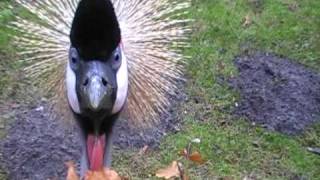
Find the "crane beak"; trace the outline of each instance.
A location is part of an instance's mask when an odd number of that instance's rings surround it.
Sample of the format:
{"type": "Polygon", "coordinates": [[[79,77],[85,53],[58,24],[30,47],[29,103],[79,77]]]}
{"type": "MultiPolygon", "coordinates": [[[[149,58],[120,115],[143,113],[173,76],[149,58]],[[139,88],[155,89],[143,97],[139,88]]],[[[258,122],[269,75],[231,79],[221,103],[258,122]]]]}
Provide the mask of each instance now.
{"type": "Polygon", "coordinates": [[[109,84],[103,84],[103,83],[100,76],[94,75],[96,76],[91,77],[88,83],[89,83],[87,89],[86,93],[88,98],[88,102],[89,108],[93,111],[98,111],[102,109],[103,101],[108,97],[105,97],[112,94],[112,86],[111,88],[109,84]]]}
{"type": "Polygon", "coordinates": [[[80,88],[80,92],[81,106],[84,111],[89,111],[94,113],[103,111],[107,113],[107,111],[111,113],[116,97],[117,87],[115,74],[109,65],[99,61],[92,61],[86,63],[83,67],[81,74],[80,83],[79,82],[80,88]]]}
{"type": "Polygon", "coordinates": [[[104,119],[111,116],[112,116],[112,111],[117,95],[117,84],[116,73],[112,68],[110,63],[97,60],[91,60],[81,64],[78,72],[77,85],[76,89],[78,94],[81,111],[81,116],[86,117],[81,121],[79,121],[83,131],[83,148],[85,149],[82,162],[83,167],[81,172],[85,173],[87,169],[95,171],[101,170],[106,165],[106,161],[109,160],[108,152],[110,137],[108,130],[104,128],[106,126],[111,127],[113,125],[105,125],[113,122],[104,119]]]}

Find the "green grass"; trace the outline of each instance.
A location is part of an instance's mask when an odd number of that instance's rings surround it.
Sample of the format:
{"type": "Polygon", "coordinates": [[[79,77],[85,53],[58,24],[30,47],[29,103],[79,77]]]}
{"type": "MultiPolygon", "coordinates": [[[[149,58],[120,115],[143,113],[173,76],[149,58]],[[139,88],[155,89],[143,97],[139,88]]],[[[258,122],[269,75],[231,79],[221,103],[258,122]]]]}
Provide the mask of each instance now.
{"type": "Polygon", "coordinates": [[[205,165],[198,166],[186,161],[182,160],[186,166],[192,179],[203,179],[224,178],[241,179],[247,176],[251,176],[260,179],[292,179],[297,178],[320,179],[320,157],[305,151],[308,146],[320,147],[320,125],[310,128],[305,134],[295,137],[291,137],[277,133],[268,132],[258,127],[253,126],[242,120],[233,119],[231,112],[238,98],[238,94],[230,89],[226,84],[219,82],[220,77],[226,78],[235,76],[237,72],[233,63],[234,57],[242,53],[249,53],[257,50],[275,53],[288,57],[314,69],[320,70],[320,37],[320,1],[314,0],[288,1],[274,0],[270,1],[254,0],[193,0],[190,17],[196,20],[193,26],[195,30],[192,36],[192,47],[185,52],[192,57],[189,61],[186,72],[188,79],[186,90],[191,100],[180,108],[185,121],[181,132],[167,136],[161,145],[160,149],[142,157],[131,152],[119,153],[114,163],[117,169],[122,169],[123,173],[133,177],[151,177],[158,168],[164,167],[174,160],[182,158],[177,155],[193,138],[199,138],[203,141],[194,148],[201,152],[207,161],[205,165]],[[243,27],[245,16],[249,16],[253,23],[248,26],[243,27]],[[197,103],[192,99],[197,99],[197,103]]]}
{"type": "MultiPolygon", "coordinates": [[[[192,179],[212,179],[216,178],[239,179],[249,176],[259,179],[292,179],[296,178],[315,179],[320,179],[320,157],[305,151],[308,146],[320,147],[320,125],[315,125],[299,136],[291,137],[277,133],[265,131],[264,129],[252,125],[243,120],[235,119],[230,114],[240,95],[218,80],[235,76],[237,71],[233,63],[234,56],[244,53],[249,53],[256,50],[271,52],[288,57],[316,70],[320,71],[320,0],[314,0],[194,0],[189,17],[195,20],[192,25],[195,30],[191,38],[191,48],[186,50],[186,54],[192,57],[188,62],[186,73],[188,81],[185,89],[190,98],[186,104],[181,105],[178,112],[184,120],[182,130],[175,134],[170,134],[165,137],[158,150],[153,150],[142,156],[137,154],[138,150],[123,150],[117,151],[113,163],[116,170],[135,179],[155,179],[154,174],[157,169],[167,166],[174,160],[180,160],[184,165],[192,179]],[[177,154],[194,138],[201,138],[201,143],[194,146],[207,160],[205,164],[199,166],[185,160],[177,154]],[[243,23],[246,16],[253,22],[245,28],[243,23]]],[[[15,50],[7,45],[10,40],[5,29],[0,28],[0,56],[12,57],[11,52],[15,50]]],[[[1,8],[0,15],[0,23],[6,23],[12,19],[12,12],[1,8]]],[[[0,87],[9,81],[0,79],[0,87]]],[[[7,6],[8,2],[0,2],[0,7],[7,6]]],[[[0,63],[0,68],[9,66],[0,63]]]]}
{"type": "Polygon", "coordinates": [[[193,120],[187,120],[184,130],[177,134],[169,135],[164,141],[158,151],[142,156],[127,151],[119,154],[114,162],[116,169],[121,169],[123,173],[129,176],[143,178],[151,176],[159,167],[164,167],[172,161],[177,159],[181,160],[188,169],[191,179],[211,179],[221,177],[228,177],[236,179],[240,179],[250,175],[259,179],[291,179],[295,177],[304,177],[308,179],[315,179],[319,172],[320,160],[318,156],[311,154],[300,144],[298,139],[275,133],[267,132],[258,127],[252,127],[243,121],[232,123],[227,126],[214,126],[203,123],[199,123],[193,120]],[[200,166],[182,159],[178,154],[193,138],[200,138],[202,142],[198,145],[195,145],[193,148],[200,151],[203,156],[207,160],[205,164],[200,166]]]}
{"type": "MultiPolygon", "coordinates": [[[[8,33],[6,28],[0,28],[0,59],[1,57],[0,66],[0,70],[1,72],[5,72],[7,68],[6,65],[8,61],[5,59],[8,59],[9,54],[11,54],[10,48],[7,47],[7,44],[9,44],[10,37],[9,39],[8,33]]],[[[1,27],[3,26],[7,23],[12,19],[12,14],[11,10],[6,9],[7,3],[5,2],[0,2],[0,10],[1,8],[0,15],[0,23],[1,27]]],[[[6,72],[5,74],[1,73],[2,74],[0,78],[0,96],[4,90],[4,84],[8,84],[10,78],[6,72]]]]}
{"type": "Polygon", "coordinates": [[[14,96],[14,92],[19,88],[21,89],[21,80],[23,76],[21,76],[21,70],[19,69],[22,65],[22,62],[17,60],[17,55],[16,55],[19,50],[11,42],[13,35],[20,35],[16,33],[18,33],[7,27],[8,24],[15,19],[16,15],[18,15],[21,17],[34,19],[36,21],[38,19],[26,9],[19,6],[15,6],[12,10],[8,6],[14,4],[9,0],[0,1],[0,70],[1,74],[0,79],[0,102],[4,100],[4,102],[7,98],[11,98],[14,96]]]}

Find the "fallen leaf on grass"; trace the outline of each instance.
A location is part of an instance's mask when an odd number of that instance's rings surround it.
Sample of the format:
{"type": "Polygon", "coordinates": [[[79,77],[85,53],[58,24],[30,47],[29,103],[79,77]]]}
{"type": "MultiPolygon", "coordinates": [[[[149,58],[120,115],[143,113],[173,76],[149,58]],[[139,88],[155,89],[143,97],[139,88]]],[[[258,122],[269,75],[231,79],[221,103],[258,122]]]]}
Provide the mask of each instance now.
{"type": "Polygon", "coordinates": [[[168,179],[172,178],[176,178],[180,177],[180,172],[179,168],[178,163],[177,161],[173,161],[171,165],[166,168],[158,170],[156,173],[156,177],[168,179]]]}
{"type": "Polygon", "coordinates": [[[68,168],[67,176],[66,180],[78,180],[80,179],[77,174],[76,171],[75,166],[73,162],[67,162],[66,165],[68,168]]]}
{"type": "Polygon", "coordinates": [[[205,162],[202,158],[200,153],[197,151],[194,152],[190,155],[189,155],[188,159],[198,164],[203,164],[205,162]]]}
{"type": "Polygon", "coordinates": [[[187,148],[189,149],[188,151],[186,147],[184,150],[183,148],[183,150],[179,152],[179,155],[183,156],[187,159],[193,162],[198,164],[202,164],[205,163],[205,162],[202,157],[200,153],[198,151],[192,152],[191,153],[191,148],[187,148]]]}
{"type": "Polygon", "coordinates": [[[293,12],[297,11],[298,7],[299,9],[299,5],[296,1],[295,3],[292,3],[288,4],[288,9],[293,12]]]}
{"type": "Polygon", "coordinates": [[[179,154],[181,156],[185,156],[185,157],[189,156],[188,153],[187,149],[184,149],[180,151],[179,154]]]}
{"type": "Polygon", "coordinates": [[[201,139],[200,138],[196,138],[191,141],[193,143],[200,144],[201,143],[201,139]]]}
{"type": "Polygon", "coordinates": [[[181,180],[190,180],[190,178],[186,175],[184,174],[181,178],[181,180]]]}
{"type": "Polygon", "coordinates": [[[141,149],[140,150],[138,154],[141,155],[142,155],[146,154],[146,153],[149,148],[149,147],[150,146],[146,145],[141,149]]]}
{"type": "Polygon", "coordinates": [[[120,177],[117,172],[114,171],[109,169],[103,169],[105,170],[97,171],[89,171],[86,173],[85,180],[124,180],[125,178],[120,177]]]}
{"type": "MultiPolygon", "coordinates": [[[[105,170],[97,171],[88,171],[85,176],[84,180],[126,180],[129,178],[121,177],[119,176],[117,172],[109,169],[103,169],[105,170]]],[[[73,162],[67,162],[66,164],[68,168],[68,171],[66,180],[80,180],[79,176],[77,174],[75,166],[73,162]]]]}
{"type": "Polygon", "coordinates": [[[244,19],[242,24],[244,28],[245,27],[249,27],[252,23],[252,20],[250,16],[251,15],[246,15],[244,19]]]}
{"type": "Polygon", "coordinates": [[[319,155],[320,155],[320,148],[316,148],[308,147],[307,150],[312,153],[319,155]]]}
{"type": "Polygon", "coordinates": [[[180,179],[183,180],[190,180],[187,174],[186,170],[183,166],[182,163],[178,162],[178,166],[180,174],[180,179]]]}

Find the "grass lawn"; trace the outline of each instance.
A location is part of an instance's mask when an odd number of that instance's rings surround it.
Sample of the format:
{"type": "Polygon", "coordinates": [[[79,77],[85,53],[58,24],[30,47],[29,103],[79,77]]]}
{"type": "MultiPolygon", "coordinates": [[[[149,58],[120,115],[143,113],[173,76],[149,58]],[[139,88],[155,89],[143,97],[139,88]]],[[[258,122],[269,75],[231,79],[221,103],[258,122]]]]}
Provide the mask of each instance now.
{"type": "Polygon", "coordinates": [[[317,70],[320,70],[320,1],[314,0],[304,0],[300,1],[288,0],[272,0],[268,1],[258,0],[193,0],[190,17],[196,19],[193,24],[194,30],[191,49],[186,50],[186,53],[192,57],[188,62],[186,74],[188,78],[186,90],[190,100],[180,108],[183,115],[184,125],[181,132],[169,135],[163,140],[160,149],[142,157],[130,152],[119,153],[114,162],[116,168],[134,177],[149,177],[160,167],[164,167],[177,159],[182,159],[178,154],[193,138],[199,138],[203,141],[194,147],[202,154],[207,161],[204,165],[197,165],[183,160],[191,179],[211,179],[215,178],[234,179],[241,179],[245,177],[250,177],[260,179],[292,179],[297,178],[320,179],[320,157],[306,152],[306,146],[320,146],[320,126],[315,126],[302,135],[293,137],[266,131],[261,128],[252,125],[243,120],[232,118],[231,113],[238,98],[238,94],[230,89],[227,84],[220,83],[219,78],[223,77],[227,78],[235,76],[237,72],[233,63],[234,57],[245,52],[257,50],[271,52],[294,59],[317,70]]]}
{"type": "MultiPolygon", "coordinates": [[[[193,0],[189,16],[194,19],[194,31],[191,38],[191,48],[186,50],[186,54],[192,57],[187,64],[186,75],[188,79],[185,89],[189,97],[188,101],[178,108],[183,120],[183,127],[179,133],[166,135],[158,150],[150,150],[144,155],[138,155],[139,150],[124,150],[116,151],[113,163],[114,168],[122,174],[137,179],[153,179],[157,169],[165,167],[175,160],[181,160],[191,179],[241,179],[247,177],[259,179],[320,179],[320,157],[306,151],[307,146],[320,147],[320,125],[316,125],[307,130],[304,134],[292,137],[273,132],[269,132],[242,119],[235,119],[231,113],[240,96],[219,79],[232,77],[238,74],[233,62],[234,57],[242,53],[257,50],[271,52],[291,58],[316,70],[320,70],[320,0],[193,0]],[[198,150],[206,161],[203,165],[197,165],[182,158],[178,153],[187,146],[190,141],[196,138],[200,138],[202,143],[193,145],[193,149],[198,150]]],[[[4,84],[10,83],[10,72],[17,66],[6,62],[5,57],[13,57],[14,48],[7,45],[10,41],[5,28],[0,28],[0,73],[4,68],[6,73],[0,77],[0,94],[6,95],[4,84]]],[[[13,13],[4,8],[9,2],[0,1],[0,24],[6,23],[12,19],[13,13]]]]}

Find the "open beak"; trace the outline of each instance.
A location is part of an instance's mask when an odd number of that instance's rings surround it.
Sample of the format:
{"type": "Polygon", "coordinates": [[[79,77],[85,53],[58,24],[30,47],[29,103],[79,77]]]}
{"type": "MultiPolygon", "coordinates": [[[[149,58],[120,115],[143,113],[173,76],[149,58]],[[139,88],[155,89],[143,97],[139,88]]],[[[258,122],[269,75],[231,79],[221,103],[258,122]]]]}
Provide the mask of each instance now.
{"type": "Polygon", "coordinates": [[[104,168],[111,157],[109,157],[110,149],[109,151],[110,145],[112,124],[113,120],[108,118],[112,116],[112,110],[116,99],[117,91],[116,76],[109,65],[101,61],[89,61],[84,64],[79,72],[78,86],[77,87],[80,99],[80,105],[83,118],[79,122],[82,129],[83,137],[83,146],[84,150],[81,165],[81,174],[85,173],[88,169],[92,171],[98,171],[104,168]]]}

